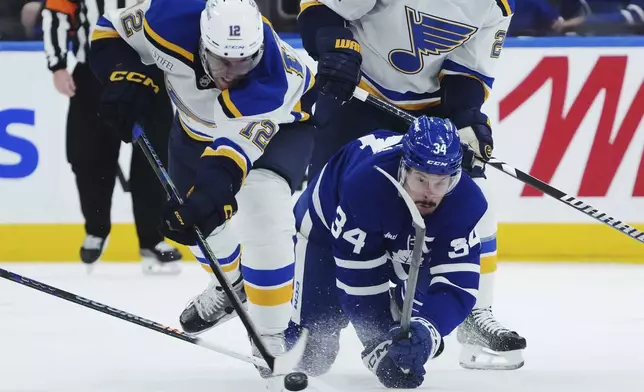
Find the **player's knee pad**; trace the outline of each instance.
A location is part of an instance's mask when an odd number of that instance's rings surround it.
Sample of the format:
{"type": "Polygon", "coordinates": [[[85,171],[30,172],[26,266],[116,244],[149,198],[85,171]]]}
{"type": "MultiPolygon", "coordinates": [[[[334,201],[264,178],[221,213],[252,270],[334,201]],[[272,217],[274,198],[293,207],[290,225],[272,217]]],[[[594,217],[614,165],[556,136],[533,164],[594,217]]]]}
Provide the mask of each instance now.
{"type": "Polygon", "coordinates": [[[252,169],[237,197],[239,208],[235,223],[243,245],[242,272],[250,309],[252,304],[256,306],[251,312],[261,319],[276,319],[272,322],[275,328],[281,324],[283,330],[290,317],[290,303],[292,296],[292,283],[294,271],[294,261],[293,238],[295,234],[295,223],[292,211],[292,202],[290,188],[285,180],[273,172],[262,169],[252,169]],[[267,313],[265,318],[261,313],[267,313]],[[275,309],[280,306],[281,310],[275,309]]]}
{"type": "MultiPolygon", "coordinates": [[[[227,275],[230,281],[235,281],[239,276],[240,262],[242,254],[242,248],[239,242],[239,238],[234,228],[234,219],[214,230],[206,239],[206,241],[213,252],[221,268],[227,275]]],[[[198,246],[189,246],[191,252],[195,257],[201,266],[207,271],[213,273],[208,261],[198,246]]]]}
{"type": "Polygon", "coordinates": [[[493,192],[493,184],[488,179],[479,178],[474,180],[477,185],[481,188],[488,204],[488,208],[479,222],[476,227],[476,231],[481,243],[481,274],[493,273],[497,267],[497,229],[498,225],[493,192]]]}

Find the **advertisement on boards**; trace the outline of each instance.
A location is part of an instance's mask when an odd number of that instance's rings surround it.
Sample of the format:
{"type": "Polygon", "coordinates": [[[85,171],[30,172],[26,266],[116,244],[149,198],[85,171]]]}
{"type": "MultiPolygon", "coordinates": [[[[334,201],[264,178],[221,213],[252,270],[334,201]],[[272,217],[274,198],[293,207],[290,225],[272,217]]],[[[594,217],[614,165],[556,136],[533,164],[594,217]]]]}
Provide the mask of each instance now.
{"type": "MultiPolygon", "coordinates": [[[[496,157],[630,224],[644,223],[644,126],[642,120],[644,109],[644,47],[529,48],[513,47],[504,50],[498,65],[492,93],[484,107],[493,127],[496,157]]],[[[2,211],[0,215],[0,226],[39,224],[82,224],[73,175],[65,156],[65,127],[67,99],[54,90],[51,74],[45,67],[42,52],[0,52],[0,87],[0,180],[2,211]]],[[[552,254],[567,249],[566,257],[612,257],[606,249],[593,247],[599,241],[621,249],[614,258],[642,258],[640,245],[619,233],[594,222],[591,218],[535,190],[504,174],[489,168],[488,173],[495,186],[494,201],[500,223],[499,241],[500,257],[504,252],[514,258],[551,258],[552,254]],[[554,248],[539,251],[549,247],[536,237],[543,236],[554,248]]],[[[115,223],[132,223],[130,198],[117,184],[112,214],[115,223]]],[[[126,146],[121,160],[123,169],[128,169],[127,157],[132,146],[126,146]]],[[[314,71],[316,67],[312,60],[303,54],[314,71]]]]}

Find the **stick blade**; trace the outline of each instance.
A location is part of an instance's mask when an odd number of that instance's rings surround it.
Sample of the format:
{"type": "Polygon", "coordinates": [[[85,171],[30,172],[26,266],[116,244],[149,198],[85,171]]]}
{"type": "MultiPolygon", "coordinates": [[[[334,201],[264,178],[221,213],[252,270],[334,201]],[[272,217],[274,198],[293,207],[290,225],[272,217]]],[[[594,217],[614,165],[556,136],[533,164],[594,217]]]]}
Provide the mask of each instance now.
{"type": "Polygon", "coordinates": [[[272,372],[277,375],[283,375],[292,372],[302,359],[308,340],[308,329],[303,329],[298,340],[292,348],[283,354],[275,357],[272,372]]]}

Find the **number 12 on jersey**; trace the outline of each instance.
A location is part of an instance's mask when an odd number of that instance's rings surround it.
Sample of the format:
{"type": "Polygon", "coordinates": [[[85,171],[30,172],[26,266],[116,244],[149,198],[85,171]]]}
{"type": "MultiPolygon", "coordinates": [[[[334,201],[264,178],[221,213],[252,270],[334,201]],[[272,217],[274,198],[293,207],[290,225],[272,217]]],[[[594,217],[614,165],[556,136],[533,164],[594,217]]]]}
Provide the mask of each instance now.
{"type": "Polygon", "coordinates": [[[331,227],[331,233],[333,237],[337,239],[342,235],[342,238],[354,246],[353,253],[358,254],[360,253],[365,244],[366,236],[367,234],[362,230],[358,228],[353,229],[346,231],[342,233],[345,223],[347,222],[347,218],[345,213],[339,205],[336,211],[336,218],[331,227]]]}
{"type": "Polygon", "coordinates": [[[252,141],[254,145],[258,147],[260,151],[264,152],[269,142],[273,138],[277,131],[277,125],[269,120],[262,120],[264,121],[250,123],[240,131],[240,135],[252,141]]]}

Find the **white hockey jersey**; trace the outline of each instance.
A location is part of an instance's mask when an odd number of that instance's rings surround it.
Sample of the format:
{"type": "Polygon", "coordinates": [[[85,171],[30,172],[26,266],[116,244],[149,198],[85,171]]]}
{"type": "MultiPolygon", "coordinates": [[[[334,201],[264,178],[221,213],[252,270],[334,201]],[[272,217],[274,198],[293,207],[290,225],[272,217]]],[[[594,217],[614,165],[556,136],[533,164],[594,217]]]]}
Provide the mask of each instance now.
{"type": "Polygon", "coordinates": [[[279,39],[268,20],[264,20],[264,53],[261,61],[242,83],[230,89],[220,91],[205,73],[201,64],[199,54],[200,30],[200,15],[205,6],[205,0],[141,0],[136,6],[109,12],[100,18],[92,35],[92,41],[107,38],[121,38],[136,50],[145,64],[156,64],[165,74],[168,93],[177,110],[180,123],[185,132],[195,140],[215,142],[211,148],[222,149],[217,155],[224,155],[233,158],[246,174],[254,161],[260,157],[273,136],[279,131],[279,124],[290,123],[307,120],[311,115],[302,110],[301,97],[314,86],[314,76],[298,57],[294,49],[279,39]]]}
{"type": "Polygon", "coordinates": [[[461,74],[480,80],[488,95],[494,80],[493,71],[502,49],[513,11],[515,0],[301,0],[301,9],[324,4],[347,20],[356,40],[360,43],[363,60],[362,68],[363,74],[360,87],[405,109],[417,110],[439,103],[440,99],[436,93],[440,86],[440,76],[448,74],[461,74]]]}

